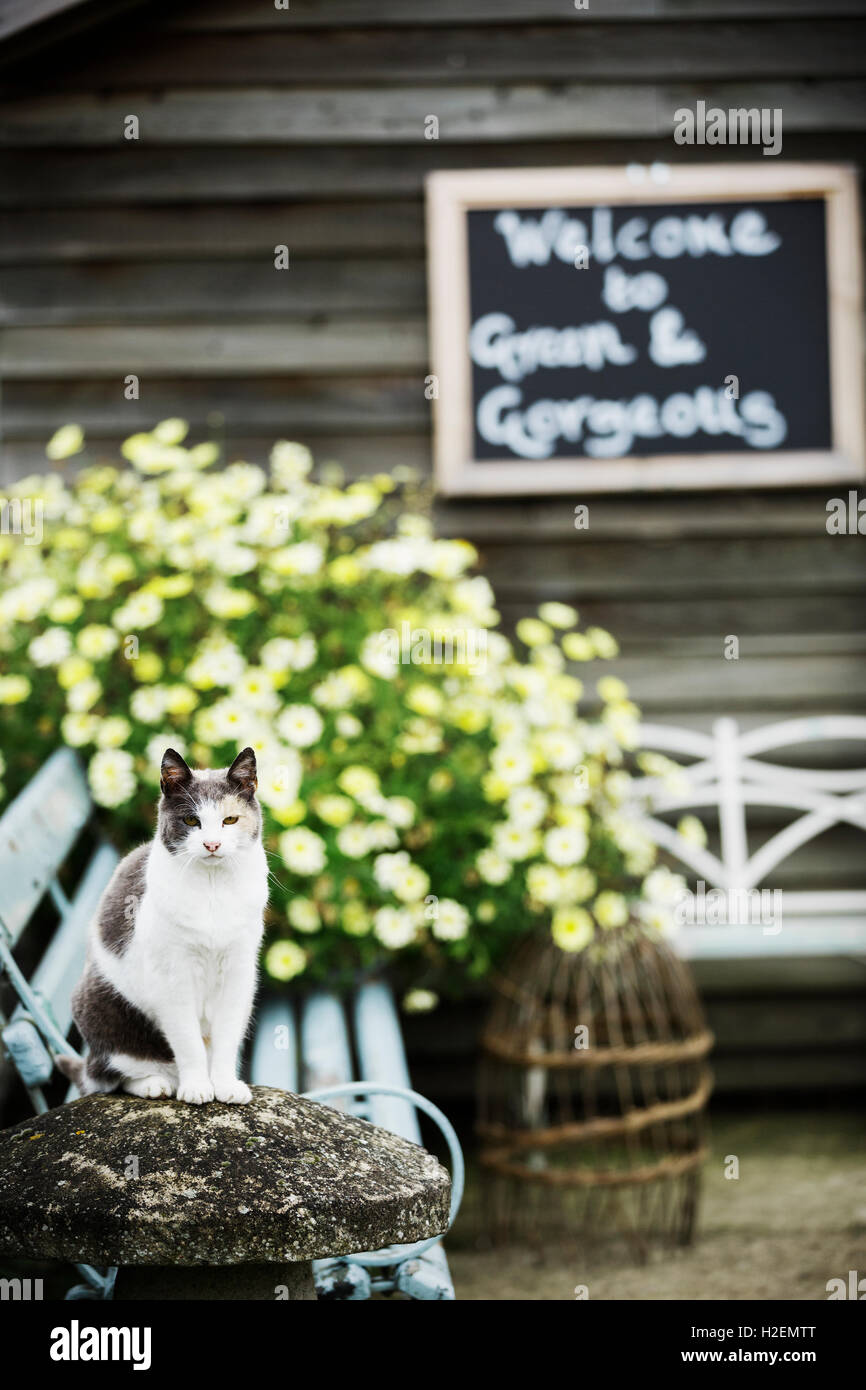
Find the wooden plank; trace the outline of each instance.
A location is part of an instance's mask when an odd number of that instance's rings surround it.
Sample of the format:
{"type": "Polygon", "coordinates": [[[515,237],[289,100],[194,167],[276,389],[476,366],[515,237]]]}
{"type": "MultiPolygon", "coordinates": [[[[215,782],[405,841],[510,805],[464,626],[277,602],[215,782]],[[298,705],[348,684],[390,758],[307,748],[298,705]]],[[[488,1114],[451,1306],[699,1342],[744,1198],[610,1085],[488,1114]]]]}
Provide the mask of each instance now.
{"type": "Polygon", "coordinates": [[[674,540],[716,533],[722,528],[739,535],[761,537],[770,531],[809,535],[825,531],[827,490],[807,490],[770,496],[765,493],[738,493],[736,497],[718,496],[710,507],[698,497],[667,495],[659,506],[655,497],[624,497],[615,501],[594,497],[580,503],[567,498],[440,500],[434,509],[440,534],[476,537],[485,543],[523,542],[529,533],[538,542],[571,540],[576,547],[594,539],[617,535],[638,540],[674,540]],[[576,517],[589,523],[583,530],[575,527],[577,505],[588,509],[576,517]]]}
{"type": "Polygon", "coordinates": [[[841,995],[861,994],[866,986],[866,972],[859,963],[841,957],[794,958],[779,957],[772,959],[695,961],[691,967],[700,992],[704,997],[730,995],[737,997],[792,991],[837,992],[841,995]]]}
{"type": "MultiPolygon", "coordinates": [[[[71,995],[83,969],[87,946],[88,928],[98,906],[102,893],[119,861],[119,856],[111,845],[102,845],[96,851],[81,880],[70,911],[59,926],[31,979],[31,985],[45,1000],[60,1031],[65,1037],[72,1024],[71,995]]],[[[20,1005],[15,1016],[21,1016],[27,1011],[20,1005]]]]}
{"type": "MultiPolygon", "coordinates": [[[[213,203],[205,206],[167,207],[126,206],[81,208],[46,208],[36,212],[5,212],[0,219],[0,263],[132,259],[192,259],[204,263],[212,259],[258,255],[263,247],[286,244],[293,255],[312,252],[319,256],[339,254],[385,256],[422,255],[424,250],[423,211],[420,201],[318,203],[247,206],[213,203]]],[[[222,184],[214,179],[211,196],[222,195],[222,184]]],[[[38,199],[45,194],[34,185],[30,194],[38,199]]],[[[75,179],[66,191],[75,195],[75,179]]]]}
{"type": "Polygon", "coordinates": [[[0,922],[14,945],[89,817],[92,805],[85,775],[74,753],[65,748],[53,754],[6,810],[0,822],[0,922]]]}
{"type": "Polygon", "coordinates": [[[303,253],[291,255],[289,270],[276,270],[274,246],[263,245],[254,260],[149,263],[136,261],[66,266],[18,267],[7,280],[0,303],[0,325],[184,323],[253,319],[287,321],[311,315],[415,314],[423,311],[426,301],[426,277],[422,260],[321,260],[303,253]]]}
{"type": "Polygon", "coordinates": [[[80,7],[81,0],[2,0],[0,7],[0,42],[29,27],[56,18],[63,13],[80,7]]]}
{"type": "Polygon", "coordinates": [[[781,1091],[802,1092],[811,1088],[823,1091],[828,1088],[862,1088],[866,1081],[866,1052],[797,1052],[786,1054],[757,1054],[748,1058],[713,1056],[712,1063],[716,1092],[745,1093],[769,1092],[774,1095],[781,1091]]]}
{"type": "MultiPolygon", "coordinates": [[[[287,28],[339,28],[347,25],[396,26],[438,25],[450,27],[479,22],[519,24],[563,21],[564,0],[437,0],[436,6],[418,6],[402,0],[291,0],[290,10],[276,10],[271,0],[198,0],[197,4],[183,6],[163,24],[169,30],[279,30],[287,28]]],[[[706,20],[785,18],[799,14],[813,18],[816,12],[812,0],[606,0],[591,11],[574,13],[576,23],[657,19],[706,20]]],[[[820,8],[821,17],[862,15],[860,0],[830,0],[820,8]]]]}
{"type": "Polygon", "coordinates": [[[772,996],[739,1000],[715,998],[706,1003],[708,1023],[717,1040],[715,1055],[739,1053],[750,1049],[811,1048],[826,1050],[841,1046],[851,1047],[866,1044],[866,1010],[859,999],[846,1001],[837,997],[789,996],[772,996]]]}
{"type": "MultiPolygon", "coordinates": [[[[804,712],[827,709],[829,703],[837,711],[858,711],[866,707],[866,663],[861,653],[823,656],[742,655],[738,661],[726,661],[721,653],[722,638],[716,660],[704,658],[623,657],[605,665],[605,672],[624,678],[635,701],[649,718],[662,711],[673,720],[679,710],[704,708],[736,713],[742,705],[754,708],[758,703],[769,711],[794,703],[804,712]]],[[[590,710],[595,701],[587,701],[590,710]]]]}
{"type": "MultiPolygon", "coordinates": [[[[414,139],[396,149],[384,145],[350,146],[341,144],[317,146],[314,160],[305,148],[270,144],[246,146],[177,145],[170,150],[148,147],[145,141],[121,148],[41,149],[35,144],[24,150],[0,151],[0,206],[46,208],[51,211],[71,207],[160,204],[267,203],[329,199],[367,201],[421,196],[425,176],[433,170],[618,165],[659,160],[673,164],[706,163],[707,147],[675,145],[668,134],[655,138],[646,130],[637,148],[633,139],[590,139],[583,130],[563,141],[527,139],[486,144],[480,153],[477,146],[414,139]]],[[[840,130],[825,134],[794,130],[785,125],[784,158],[866,163],[866,142],[862,133],[840,130]]],[[[741,162],[744,156],[740,146],[713,146],[713,162],[741,162]]]]}
{"type": "Polygon", "coordinates": [[[422,318],[409,318],[391,321],[380,318],[275,325],[219,323],[204,327],[184,326],[18,328],[6,330],[0,350],[0,371],[7,379],[97,376],[118,378],[130,373],[165,375],[258,375],[270,373],[324,373],[422,370],[427,362],[426,330],[422,318]]]}
{"type": "Polygon", "coordinates": [[[863,583],[863,547],[843,543],[849,538],[818,534],[814,537],[768,538],[763,545],[735,539],[679,541],[675,544],[644,542],[637,553],[629,542],[590,542],[580,548],[555,542],[520,546],[482,543],[476,536],[485,568],[499,599],[525,600],[528,591],[540,598],[557,598],[578,604],[597,597],[679,599],[720,598],[730,594],[746,595],[854,591],[863,583]]]}
{"type": "MultiPolygon", "coordinates": [[[[142,143],[151,145],[326,144],[335,141],[352,144],[424,142],[427,118],[433,113],[439,122],[437,148],[457,141],[478,144],[508,140],[569,139],[579,130],[582,138],[672,136],[675,111],[702,99],[711,107],[750,107],[756,95],[754,84],[717,83],[614,84],[610,83],[423,85],[381,88],[366,87],[173,89],[157,94],[145,90],[101,97],[75,93],[8,101],[2,105],[1,146],[118,146],[123,140],[124,120],[132,112],[139,118],[142,143]]],[[[760,85],[761,105],[784,109],[788,130],[866,131],[866,83],[858,78],[827,81],[775,81],[760,85]]]]}
{"type": "Polygon", "coordinates": [[[266,997],[257,1014],[250,1063],[252,1084],[270,1086],[294,1092],[298,1091],[298,1047],[294,1004],[284,996],[266,997]]]}
{"type": "MultiPolygon", "coordinates": [[[[120,90],[137,86],[308,85],[319,82],[332,84],[483,81],[608,81],[683,80],[813,78],[862,75],[866,69],[866,28],[862,21],[786,20],[750,23],[745,40],[742,23],[693,24],[654,22],[616,26],[596,22],[597,13],[578,22],[563,6],[558,25],[509,26],[299,30],[291,25],[266,31],[175,32],[167,44],[164,32],[143,32],[136,44],[121,46],[114,37],[95,46],[89,35],[86,53],[60,73],[51,73],[50,88],[61,91],[120,90]]],[[[15,81],[19,92],[43,86],[38,65],[15,81]]]]}
{"type": "MultiPolygon", "coordinates": [[[[397,435],[372,438],[354,433],[346,435],[323,435],[310,440],[314,446],[317,462],[321,464],[334,461],[342,465],[348,478],[391,471],[395,468],[411,468],[420,474],[430,474],[430,452],[427,437],[397,435]]],[[[43,444],[32,441],[5,440],[0,447],[0,488],[33,473],[59,472],[66,476],[83,462],[121,463],[120,438],[100,441],[82,455],[77,456],[68,467],[52,467],[46,459],[43,444]]],[[[226,461],[244,460],[266,465],[275,440],[275,432],[269,432],[267,436],[246,437],[231,433],[224,439],[224,456],[226,461]]]]}
{"type": "MultiPolygon", "coordinates": [[[[736,634],[742,639],[772,633],[849,633],[859,631],[863,621],[862,581],[848,594],[834,593],[831,602],[818,587],[810,594],[797,593],[772,595],[730,595],[693,601],[687,594],[678,599],[579,600],[581,620],[588,625],[599,626],[615,634],[621,646],[634,654],[651,649],[654,644],[677,637],[706,638],[707,633],[736,634]]],[[[521,603],[496,601],[504,626],[512,630],[518,618],[535,614],[535,596],[528,591],[521,603]]],[[[722,515],[717,535],[735,535],[722,515]]]]}
{"type": "Polygon", "coordinates": [[[386,377],[289,377],[238,378],[227,400],[225,382],[219,378],[174,379],[149,377],[140,400],[126,401],[116,380],[7,381],[3,397],[5,434],[10,438],[43,441],[70,419],[80,424],[92,442],[151,428],[158,419],[180,416],[191,422],[194,432],[224,424],[236,434],[304,437],[339,430],[378,435],[398,431],[427,432],[430,406],[424,398],[423,378],[418,374],[386,377]]]}
{"type": "MultiPolygon", "coordinates": [[[[411,1090],[411,1084],[399,1020],[390,987],[382,981],[373,981],[362,985],[355,996],[353,1012],[355,1043],[360,1075],[364,1080],[411,1090]]],[[[371,1096],[368,1102],[371,1122],[418,1144],[422,1142],[419,1120],[414,1107],[409,1103],[392,1096],[371,1096]]]]}
{"type": "MultiPolygon", "coordinates": [[[[349,1034],[342,1000],[335,994],[322,990],[316,990],[304,998],[301,1007],[301,1075],[304,1092],[346,1083],[354,1079],[349,1034]]],[[[339,1110],[351,1110],[350,1097],[337,1097],[324,1102],[339,1110]]]]}

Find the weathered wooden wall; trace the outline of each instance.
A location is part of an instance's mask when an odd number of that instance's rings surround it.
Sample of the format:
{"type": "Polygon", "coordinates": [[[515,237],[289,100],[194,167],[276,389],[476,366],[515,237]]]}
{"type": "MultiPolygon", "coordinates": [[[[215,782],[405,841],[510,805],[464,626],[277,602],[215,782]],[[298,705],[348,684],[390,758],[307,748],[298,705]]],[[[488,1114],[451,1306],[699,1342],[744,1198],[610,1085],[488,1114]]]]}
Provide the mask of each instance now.
{"type": "MultiPolygon", "coordinates": [[[[861,166],[866,156],[866,4],[854,0],[592,0],[586,12],[563,0],[293,0],[287,12],[267,0],[210,0],[199,4],[143,5],[8,69],[0,132],[3,424],[6,477],[43,465],[43,441],[63,421],[80,420],[95,447],[111,451],[123,436],[166,415],[186,414],[198,436],[223,431],[229,455],[264,458],[274,436],[297,436],[356,470],[408,463],[429,468],[429,407],[422,389],[427,360],[422,180],[434,168],[701,159],[708,151],[677,147],[671,137],[673,111],[684,104],[780,106],[784,114],[784,158],[847,160],[861,166]],[[141,376],[141,400],[124,401],[121,378],[132,371],[141,376]],[[290,246],[292,269],[275,272],[272,253],[279,242],[290,246]],[[140,141],[122,139],[123,117],[140,118],[140,141]],[[424,139],[425,116],[439,117],[439,141],[424,139]]],[[[546,596],[572,600],[623,640],[621,669],[650,716],[705,725],[723,709],[754,723],[773,715],[866,707],[862,590],[865,565],[860,538],[827,536],[824,489],[785,492],[591,500],[589,531],[573,529],[574,498],[442,504],[441,526],[477,540],[508,621],[546,596]],[[726,634],[742,639],[739,662],[722,659],[726,634]]],[[[721,149],[713,158],[760,158],[757,151],[721,149]]]]}

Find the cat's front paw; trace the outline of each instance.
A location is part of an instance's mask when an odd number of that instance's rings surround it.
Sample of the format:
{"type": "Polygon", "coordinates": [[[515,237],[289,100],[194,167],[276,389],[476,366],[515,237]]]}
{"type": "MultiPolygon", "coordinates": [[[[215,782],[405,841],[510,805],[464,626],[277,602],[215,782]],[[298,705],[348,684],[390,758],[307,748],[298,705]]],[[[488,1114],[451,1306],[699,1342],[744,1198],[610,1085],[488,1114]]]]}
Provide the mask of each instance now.
{"type": "Polygon", "coordinates": [[[222,1103],[249,1104],[252,1100],[252,1093],[250,1089],[243,1081],[234,1078],[230,1078],[223,1081],[215,1080],[214,1085],[215,1099],[222,1103]]]}
{"type": "Polygon", "coordinates": [[[214,1100],[214,1089],[208,1077],[201,1080],[194,1080],[180,1083],[177,1090],[177,1099],[186,1103],[197,1105],[207,1103],[214,1100]]]}

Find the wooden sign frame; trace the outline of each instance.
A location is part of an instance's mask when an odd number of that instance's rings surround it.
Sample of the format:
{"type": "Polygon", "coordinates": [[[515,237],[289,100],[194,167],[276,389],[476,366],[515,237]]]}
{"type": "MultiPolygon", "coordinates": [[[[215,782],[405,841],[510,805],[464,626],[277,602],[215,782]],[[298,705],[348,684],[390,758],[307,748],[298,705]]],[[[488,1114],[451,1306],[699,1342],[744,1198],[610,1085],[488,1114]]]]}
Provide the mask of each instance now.
{"type": "Polygon", "coordinates": [[[861,481],[866,473],[866,415],[864,411],[861,244],[856,172],[852,167],[832,164],[774,163],[664,166],[664,181],[652,177],[650,171],[610,167],[436,172],[426,178],[431,365],[439,389],[434,401],[434,464],[437,489],[446,496],[467,496],[774,487],[861,481]],[[568,207],[683,203],[729,200],[818,198],[825,199],[832,448],[826,451],[796,450],[724,452],[596,460],[584,458],[476,460],[473,456],[472,382],[468,343],[470,325],[467,212],[478,209],[556,206],[568,207]]]}

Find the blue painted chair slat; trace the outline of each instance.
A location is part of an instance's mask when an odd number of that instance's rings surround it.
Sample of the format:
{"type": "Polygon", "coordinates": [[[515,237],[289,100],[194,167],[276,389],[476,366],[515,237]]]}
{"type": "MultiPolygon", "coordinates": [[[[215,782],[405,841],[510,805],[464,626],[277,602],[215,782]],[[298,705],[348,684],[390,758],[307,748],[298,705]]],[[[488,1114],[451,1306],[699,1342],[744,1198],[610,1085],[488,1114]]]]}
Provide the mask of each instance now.
{"type": "MultiPolygon", "coordinates": [[[[318,989],[304,1000],[301,1011],[301,1045],[303,1088],[307,1091],[351,1081],[354,1077],[348,1027],[343,1004],[335,994],[318,989]]],[[[349,1101],[343,1096],[333,1102],[335,1108],[351,1109],[349,1101]]]]}
{"type": "Polygon", "coordinates": [[[17,942],[39,902],[79,833],[90,817],[92,804],[85,775],[72,749],[61,749],[48,760],[6,811],[0,823],[0,922],[12,946],[17,942]]]}
{"type": "MultiPolygon", "coordinates": [[[[68,913],[60,925],[31,979],[31,985],[49,1011],[61,1034],[66,1036],[72,1024],[71,994],[83,968],[87,946],[87,932],[102,893],[119,861],[118,853],[110,845],[102,845],[96,851],[81,881],[68,913]]],[[[13,1016],[13,1020],[26,1010],[21,1005],[13,1016]]]]}
{"type": "Polygon", "coordinates": [[[250,1070],[252,1083],[297,1092],[299,1088],[298,1049],[295,1012],[290,1001],[281,997],[266,1000],[259,1010],[250,1058],[250,1070]]]}
{"type": "MultiPolygon", "coordinates": [[[[361,1075],[370,1081],[411,1089],[411,1084],[400,1025],[391,989],[383,982],[377,981],[363,985],[357,992],[354,1003],[355,1038],[361,1075]]],[[[405,1101],[384,1095],[373,1095],[369,1100],[371,1121],[415,1143],[421,1144],[421,1132],[414,1106],[405,1101]]]]}
{"type": "MultiPolygon", "coordinates": [[[[400,1024],[392,992],[384,982],[376,981],[363,985],[357,992],[354,1003],[355,1038],[361,1075],[370,1081],[410,1089],[411,1085],[400,1024]]],[[[444,1247],[438,1242],[417,1257],[403,1260],[396,1271],[396,1287],[410,1298],[427,1301],[454,1300],[455,1293],[444,1247]]],[[[372,1122],[418,1144],[423,1141],[416,1110],[412,1104],[397,1097],[376,1094],[369,1096],[370,1118],[372,1122]]]]}

